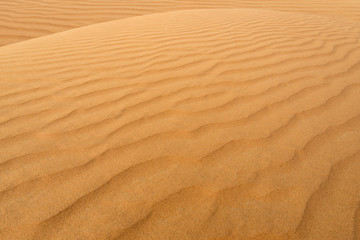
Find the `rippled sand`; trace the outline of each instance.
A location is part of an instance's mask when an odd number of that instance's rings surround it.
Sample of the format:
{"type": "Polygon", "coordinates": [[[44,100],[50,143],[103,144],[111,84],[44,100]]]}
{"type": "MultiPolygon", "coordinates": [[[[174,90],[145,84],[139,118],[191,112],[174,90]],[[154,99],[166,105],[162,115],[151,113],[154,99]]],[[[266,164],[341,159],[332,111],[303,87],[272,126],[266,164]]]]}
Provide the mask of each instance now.
{"type": "Polygon", "coordinates": [[[0,3],[0,70],[0,239],[162,239],[327,240],[360,240],[360,4],[355,1],[307,1],[296,4],[290,1],[198,1],[69,1],[53,1],[18,0],[0,3]]]}

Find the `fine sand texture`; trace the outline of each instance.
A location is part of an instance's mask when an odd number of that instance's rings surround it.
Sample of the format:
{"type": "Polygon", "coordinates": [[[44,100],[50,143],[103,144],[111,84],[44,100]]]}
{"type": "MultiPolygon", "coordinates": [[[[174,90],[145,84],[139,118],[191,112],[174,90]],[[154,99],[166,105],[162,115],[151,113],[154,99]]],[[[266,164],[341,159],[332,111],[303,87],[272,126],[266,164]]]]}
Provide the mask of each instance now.
{"type": "Polygon", "coordinates": [[[233,8],[260,8],[272,10],[295,12],[310,13],[330,16],[341,19],[360,21],[360,5],[359,0],[0,0],[0,46],[9,44],[54,33],[97,23],[148,14],[180,10],[198,9],[233,8]]]}
{"type": "MultiPolygon", "coordinates": [[[[1,26],[20,34],[17,42],[0,47],[0,239],[33,240],[70,239],[159,240],[163,239],[220,240],[360,240],[360,23],[349,6],[338,8],[333,3],[318,9],[329,14],[304,13],[306,5],[286,11],[240,8],[224,8],[221,1],[213,3],[218,9],[177,10],[150,14],[155,7],[139,1],[117,1],[126,4],[140,3],[138,16],[109,21],[105,19],[112,2],[91,1],[87,12],[81,13],[81,3],[71,6],[72,1],[64,1],[58,17],[50,21],[41,20],[42,14],[47,18],[47,0],[38,1],[39,8],[25,8],[35,0],[1,2],[20,5],[36,16],[20,27],[21,23],[11,19],[22,14],[20,10],[5,15],[1,26]],[[337,9],[349,9],[349,18],[331,16],[337,9]],[[70,24],[56,29],[52,23],[71,24],[72,18],[75,26],[89,25],[68,30],[70,24]],[[96,20],[108,22],[90,24],[98,11],[104,15],[96,20]],[[34,28],[40,28],[33,36],[24,34],[34,28]]],[[[132,12],[114,4],[114,14],[106,17],[117,18],[116,10],[132,12]]],[[[280,9],[295,5],[291,3],[281,5],[279,1],[272,1],[280,9]]],[[[187,7],[197,6],[193,0],[187,7]]],[[[329,3],[317,0],[314,4],[329,3]]],[[[172,1],[184,4],[191,1],[172,1]]],[[[16,39],[8,34],[10,42],[16,39]]]]}

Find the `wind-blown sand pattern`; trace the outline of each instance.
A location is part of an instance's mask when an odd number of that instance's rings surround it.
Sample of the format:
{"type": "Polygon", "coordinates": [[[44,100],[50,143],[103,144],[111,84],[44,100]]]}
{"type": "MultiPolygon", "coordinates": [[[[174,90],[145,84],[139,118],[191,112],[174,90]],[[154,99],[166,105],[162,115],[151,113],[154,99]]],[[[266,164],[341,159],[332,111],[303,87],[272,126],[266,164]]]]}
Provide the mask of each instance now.
{"type": "Polygon", "coordinates": [[[155,0],[157,1],[150,0],[80,0],[2,0],[0,3],[0,46],[50,34],[96,23],[148,14],[155,13],[179,10],[184,10],[206,8],[261,8],[273,10],[309,13],[325,15],[343,19],[360,21],[360,6],[358,0],[303,0],[299,1],[283,0],[155,0]]]}
{"type": "MultiPolygon", "coordinates": [[[[236,9],[203,9],[174,11],[150,14],[90,25],[0,47],[0,239],[294,239],[360,239],[360,26],[358,21],[306,13],[240,8],[236,9]]],[[[24,4],[32,1],[15,1],[8,4],[24,4]]]]}

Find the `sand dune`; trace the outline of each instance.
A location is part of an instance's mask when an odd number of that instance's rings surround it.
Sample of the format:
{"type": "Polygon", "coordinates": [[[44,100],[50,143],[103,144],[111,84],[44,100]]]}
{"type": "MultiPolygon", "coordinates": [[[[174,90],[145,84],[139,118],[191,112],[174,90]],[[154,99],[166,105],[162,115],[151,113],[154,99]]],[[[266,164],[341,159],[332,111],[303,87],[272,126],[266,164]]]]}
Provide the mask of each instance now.
{"type": "Polygon", "coordinates": [[[303,0],[299,1],[281,0],[203,0],[199,1],[191,0],[158,0],[154,1],[146,0],[133,0],[129,1],[119,0],[40,0],[9,0],[7,1],[0,1],[0,46],[63,31],[96,23],[147,14],[179,10],[206,8],[260,8],[264,9],[318,14],[330,16],[341,19],[345,19],[360,22],[360,8],[358,0],[303,0]]]}
{"type": "MultiPolygon", "coordinates": [[[[57,31],[61,32],[0,47],[0,239],[295,239],[360,239],[360,25],[355,21],[346,21],[335,18],[303,13],[288,12],[248,9],[186,10],[152,14],[95,24],[76,11],[83,11],[81,3],[65,0],[58,22],[65,27],[54,28],[51,21],[39,20],[43,25],[24,24],[24,33],[36,27],[42,30],[31,35],[19,35],[18,41],[57,31]],[[81,25],[89,26],[63,31],[81,25]]],[[[100,1],[89,1],[87,14],[107,15],[110,5],[115,15],[97,19],[101,21],[124,14],[121,4],[139,4],[138,12],[126,11],[130,15],[139,15],[153,12],[154,7],[144,2],[119,2],[119,7],[110,1],[103,2],[105,8],[99,8],[100,1]]],[[[41,1],[32,13],[31,1],[11,1],[6,4],[21,5],[28,14],[36,14],[39,10],[51,15],[45,6],[48,1],[41,1]]],[[[221,7],[238,1],[225,1],[212,6],[221,7]]],[[[335,4],[320,9],[330,14],[335,4]]],[[[164,11],[174,7],[164,3],[164,11]]],[[[9,35],[8,43],[17,40],[9,35]]],[[[197,6],[194,0],[189,8],[197,6]]],[[[287,9],[291,4],[279,6],[287,9]]],[[[179,5],[187,2],[173,1],[179,5]]]]}

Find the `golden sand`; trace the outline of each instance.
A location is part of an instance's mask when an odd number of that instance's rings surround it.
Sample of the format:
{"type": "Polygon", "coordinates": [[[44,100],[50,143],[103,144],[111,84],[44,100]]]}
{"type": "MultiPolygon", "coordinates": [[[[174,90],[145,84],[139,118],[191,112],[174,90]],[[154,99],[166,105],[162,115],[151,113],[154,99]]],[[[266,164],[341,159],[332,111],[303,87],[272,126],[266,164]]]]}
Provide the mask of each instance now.
{"type": "Polygon", "coordinates": [[[2,35],[0,51],[0,239],[159,239],[330,240],[360,240],[360,4],[355,1],[307,1],[295,4],[291,1],[184,1],[86,1],[54,1],[16,0],[1,3],[0,31],[2,35]]]}

